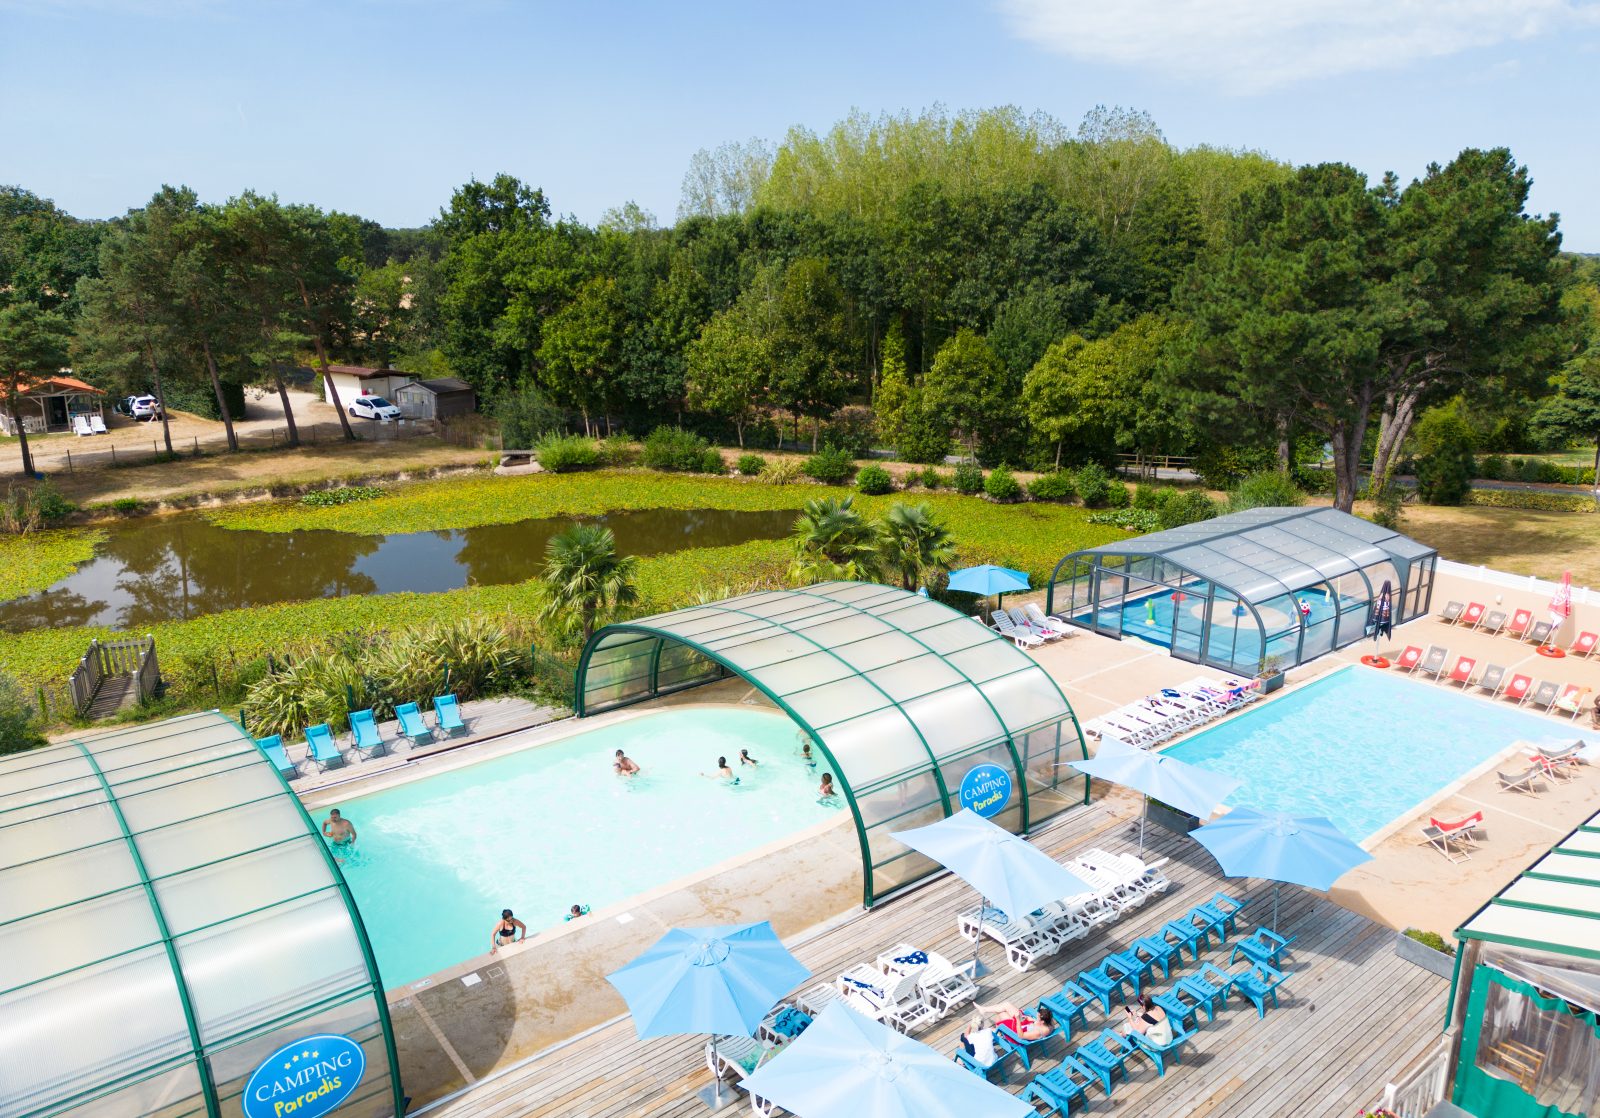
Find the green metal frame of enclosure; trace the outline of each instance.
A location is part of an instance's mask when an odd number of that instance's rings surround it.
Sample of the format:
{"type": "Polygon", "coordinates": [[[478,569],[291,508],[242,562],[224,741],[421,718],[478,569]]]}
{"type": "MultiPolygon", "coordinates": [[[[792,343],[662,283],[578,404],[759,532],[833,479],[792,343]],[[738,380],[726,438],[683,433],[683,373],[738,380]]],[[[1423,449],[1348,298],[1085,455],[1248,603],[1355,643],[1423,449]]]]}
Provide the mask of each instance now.
{"type": "Polygon", "coordinates": [[[1125,605],[1179,590],[1197,603],[1182,614],[1174,607],[1166,642],[1174,657],[1253,675],[1270,659],[1288,668],[1369,636],[1372,611],[1384,581],[1392,581],[1392,622],[1397,625],[1429,612],[1437,551],[1399,534],[1337,510],[1317,507],[1253,509],[1071,553],[1057,563],[1048,585],[1046,611],[1091,631],[1118,637],[1123,633],[1125,605]],[[1320,589],[1332,610],[1321,617],[1301,616],[1297,605],[1320,589]],[[1232,625],[1218,625],[1219,607],[1231,607],[1232,625]]]}
{"type": "Polygon", "coordinates": [[[349,890],[309,815],[272,763],[237,723],[214,711],[138,726],[17,755],[0,763],[0,958],[7,960],[0,996],[0,1118],[80,1114],[238,1115],[245,1082],[266,1056],[309,1035],[341,1033],[362,1047],[367,1058],[361,1085],[338,1110],[355,1118],[401,1115],[405,1107],[395,1043],[377,964],[349,890]]]}
{"type": "Polygon", "coordinates": [[[598,630],[585,645],[575,678],[575,707],[580,718],[737,675],[768,698],[803,730],[828,764],[851,811],[863,858],[865,906],[938,869],[932,862],[885,888],[878,888],[879,871],[905,858],[926,859],[888,837],[888,825],[903,829],[959,810],[958,791],[951,788],[952,764],[1003,763],[1022,794],[995,821],[1020,833],[1041,821],[1029,788],[1061,788],[1062,725],[1071,725],[1079,756],[1087,756],[1075,713],[1049,674],[1009,642],[958,611],[896,588],[853,582],[831,582],[799,590],[760,592],[613,625],[598,630]],[[906,807],[921,782],[929,798],[906,807]],[[899,799],[888,813],[878,811],[880,800],[899,799]],[[1048,771],[1034,764],[1048,750],[1048,771]]]}

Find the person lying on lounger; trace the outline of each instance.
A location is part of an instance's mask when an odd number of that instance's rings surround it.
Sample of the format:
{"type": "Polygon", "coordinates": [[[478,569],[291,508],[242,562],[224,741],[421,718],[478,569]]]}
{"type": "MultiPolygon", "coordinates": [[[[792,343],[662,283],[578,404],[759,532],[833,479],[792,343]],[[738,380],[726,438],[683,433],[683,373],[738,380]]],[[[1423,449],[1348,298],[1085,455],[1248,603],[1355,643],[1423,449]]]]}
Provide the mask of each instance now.
{"type": "Polygon", "coordinates": [[[974,1005],[977,1010],[992,1016],[994,1028],[1005,1027],[1024,1041],[1040,1040],[1050,1036],[1057,1025],[1050,1010],[1040,1005],[1037,1019],[1029,1016],[1019,1007],[1010,1003],[1002,1003],[994,1006],[974,1005]]]}
{"type": "Polygon", "coordinates": [[[1141,995],[1137,999],[1137,1007],[1123,1005],[1126,1021],[1122,1030],[1125,1034],[1140,1033],[1153,1044],[1160,1047],[1171,1043],[1173,1036],[1171,1023],[1163,1009],[1153,1003],[1149,996],[1141,995]]]}

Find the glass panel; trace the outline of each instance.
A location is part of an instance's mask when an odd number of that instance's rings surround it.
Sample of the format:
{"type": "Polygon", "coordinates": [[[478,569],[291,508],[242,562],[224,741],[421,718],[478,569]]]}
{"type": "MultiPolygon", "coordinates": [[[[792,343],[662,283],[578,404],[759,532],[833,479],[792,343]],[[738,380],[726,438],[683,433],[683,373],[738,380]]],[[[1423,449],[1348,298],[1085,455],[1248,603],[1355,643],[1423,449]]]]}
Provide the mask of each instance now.
{"type": "Polygon", "coordinates": [[[989,640],[978,646],[946,656],[949,663],[970,680],[978,683],[1034,665],[1033,661],[1012,644],[989,640]]]}
{"type": "Polygon", "coordinates": [[[1058,719],[1067,712],[1066,703],[1052,682],[1041,672],[1015,673],[983,684],[982,689],[1007,727],[1029,727],[1058,719]]]}
{"type": "Polygon", "coordinates": [[[208,1054],[224,1115],[236,1118],[242,1114],[240,1095],[253,1071],[270,1055],[285,1046],[310,1037],[329,1034],[346,1037],[360,1044],[367,1060],[355,1094],[335,1111],[341,1118],[383,1114],[386,1118],[394,1113],[389,1064],[373,997],[369,993],[276,1025],[265,1032],[236,1043],[209,1049],[208,1054]],[[383,1106],[374,1109],[371,1101],[375,1096],[383,1106]]]}
{"type": "Polygon", "coordinates": [[[887,665],[909,660],[923,654],[925,650],[923,646],[904,634],[889,632],[838,648],[835,651],[857,669],[865,672],[887,665]]]}
{"type": "Polygon", "coordinates": [[[760,674],[762,683],[778,694],[784,695],[835,680],[855,676],[855,670],[828,652],[817,651],[796,659],[764,668],[760,674]]]}
{"type": "Polygon", "coordinates": [[[1575,1011],[1564,1001],[1531,997],[1491,980],[1486,991],[1476,1051],[1476,1069],[1492,1077],[1513,1082],[1544,1109],[1527,1113],[1578,1115],[1600,1113],[1600,1034],[1593,1015],[1575,1011]]]}
{"type": "Polygon", "coordinates": [[[143,886],[60,909],[0,927],[0,960],[5,960],[0,979],[8,989],[20,986],[159,941],[160,936],[143,886]]]}
{"type": "MultiPolygon", "coordinates": [[[[125,843],[119,839],[86,849],[46,858],[0,872],[0,925],[20,917],[75,903],[92,896],[138,885],[142,888],[136,867],[125,843]]],[[[0,964],[0,989],[8,985],[9,964],[0,964]]]]}
{"type": "Polygon", "coordinates": [[[801,637],[789,633],[765,638],[734,647],[718,648],[719,655],[729,663],[743,671],[752,671],[765,665],[791,659],[815,650],[813,645],[801,637]]]}
{"type": "Polygon", "coordinates": [[[897,708],[889,707],[828,729],[822,735],[830,751],[837,760],[843,775],[851,786],[869,786],[893,774],[927,769],[933,763],[925,747],[897,708]]]}
{"type": "Polygon", "coordinates": [[[994,634],[980,623],[966,617],[958,617],[942,624],[919,632],[918,639],[932,651],[948,655],[959,650],[990,642],[994,634]]]}
{"type": "Polygon", "coordinates": [[[155,882],[156,893],[170,933],[175,937],[245,912],[276,904],[325,885],[333,888],[321,847],[321,838],[307,836],[251,854],[239,856],[155,882]]]}
{"type": "MultiPolygon", "coordinates": [[[[187,1061],[176,1069],[160,1073],[97,1098],[73,1104],[69,1113],[71,1118],[126,1118],[149,1115],[153,1118],[187,1118],[208,1113],[201,1090],[197,1065],[192,1061],[187,1061]]],[[[4,1102],[0,1100],[0,1115],[9,1115],[4,1102]]]]}
{"type": "Polygon", "coordinates": [[[868,615],[851,613],[839,619],[807,630],[807,636],[822,646],[831,648],[857,641],[876,634],[890,631],[884,623],[868,615]]]}
{"type": "Polygon", "coordinates": [[[282,792],[282,784],[269,764],[252,762],[244,767],[177,785],[141,794],[119,797],[119,804],[131,830],[139,832],[182,820],[203,811],[221,809],[282,792]]]}
{"type": "Polygon", "coordinates": [[[37,787],[26,785],[0,799],[0,822],[10,823],[18,819],[32,817],[39,814],[63,809],[70,805],[74,796],[90,799],[103,797],[102,787],[97,777],[87,770],[87,762],[80,774],[61,782],[37,787]]]}
{"type": "Polygon", "coordinates": [[[657,689],[663,690],[718,677],[723,671],[721,665],[688,646],[668,641],[662,643],[657,666],[657,689]]]}
{"type": "Polygon", "coordinates": [[[279,795],[250,805],[210,814],[137,835],[136,840],[147,871],[152,877],[161,877],[305,833],[305,820],[292,801],[279,795]]]}
{"type": "Polygon", "coordinates": [[[917,696],[962,682],[962,675],[939,657],[928,654],[879,669],[872,673],[872,682],[884,690],[895,700],[903,702],[917,696]]]}
{"type": "Polygon", "coordinates": [[[981,694],[971,684],[963,683],[914,700],[906,704],[906,714],[920,728],[936,760],[1005,735],[1005,729],[981,694]]]}
{"type": "Polygon", "coordinates": [[[0,830],[0,866],[9,866],[31,861],[64,851],[122,838],[122,832],[114,813],[98,791],[94,796],[98,802],[80,805],[74,810],[66,810],[26,820],[18,820],[0,830]]]}
{"type": "MultiPolygon", "coordinates": [[[[818,730],[837,722],[842,722],[874,710],[890,705],[890,700],[869,682],[858,676],[851,676],[808,690],[789,694],[785,700],[804,721],[818,730]]],[[[831,734],[824,733],[823,737],[831,742],[831,734]]]]}
{"type": "Polygon", "coordinates": [[[864,827],[887,826],[895,830],[905,829],[904,818],[912,811],[921,811],[931,805],[938,807],[943,803],[938,785],[931,771],[925,771],[895,781],[887,786],[856,795],[856,802],[864,827]]]}
{"type": "Polygon", "coordinates": [[[94,778],[93,770],[88,761],[76,747],[68,746],[46,749],[9,759],[0,771],[0,810],[10,809],[17,802],[33,802],[40,797],[32,794],[68,782],[94,778]],[[25,794],[26,798],[13,802],[12,798],[25,794]]]}

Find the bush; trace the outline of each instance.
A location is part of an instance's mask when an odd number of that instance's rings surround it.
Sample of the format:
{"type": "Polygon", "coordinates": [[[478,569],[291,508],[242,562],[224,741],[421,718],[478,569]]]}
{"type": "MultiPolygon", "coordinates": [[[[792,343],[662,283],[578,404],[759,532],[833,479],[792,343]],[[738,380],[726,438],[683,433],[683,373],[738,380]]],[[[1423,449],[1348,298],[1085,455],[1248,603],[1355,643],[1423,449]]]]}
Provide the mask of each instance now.
{"type": "Polygon", "coordinates": [[[1155,531],[1161,528],[1158,515],[1154,510],[1134,508],[1127,508],[1090,513],[1085,520],[1090,524],[1107,524],[1144,534],[1155,531]]]}
{"type": "Polygon", "coordinates": [[[963,462],[955,468],[953,475],[953,487],[960,493],[968,495],[975,495],[983,490],[985,479],[983,471],[975,463],[963,462]]]}
{"type": "Polygon", "coordinates": [[[615,432],[598,442],[598,452],[601,462],[608,467],[617,467],[630,465],[636,459],[636,452],[628,435],[623,432],[615,432]]]}
{"type": "Polygon", "coordinates": [[[1165,493],[1167,498],[1161,501],[1156,511],[1157,521],[1161,529],[1173,528],[1214,518],[1219,512],[1218,506],[1204,491],[1168,489],[1165,493]]]}
{"type": "Polygon", "coordinates": [[[1424,931],[1413,928],[1407,928],[1403,934],[1409,938],[1432,949],[1448,955],[1455,955],[1454,947],[1439,934],[1431,931],[1424,931]]]}
{"type": "Polygon", "coordinates": [[[45,740],[37,725],[35,709],[27,700],[19,683],[9,675],[0,673],[0,755],[24,751],[43,744],[45,740]]]}
{"type": "Polygon", "coordinates": [[[500,425],[503,446],[507,449],[532,449],[545,433],[566,429],[567,414],[534,386],[506,391],[495,398],[489,410],[491,415],[500,425]]]}
{"type": "Polygon", "coordinates": [[[643,462],[649,468],[666,471],[703,472],[707,459],[707,451],[711,449],[705,438],[675,426],[659,426],[646,437],[643,444],[643,462]]]}
{"type": "Polygon", "coordinates": [[[1057,470],[1052,472],[1043,474],[1029,483],[1028,492],[1033,499],[1044,501],[1069,501],[1076,495],[1076,491],[1072,474],[1064,470],[1057,470]]]}
{"type": "Polygon", "coordinates": [[[802,470],[807,476],[824,483],[837,485],[846,483],[854,474],[856,469],[852,457],[847,451],[835,448],[827,448],[808,457],[803,463],[802,470]]]}
{"type": "Polygon", "coordinates": [[[1305,496],[1287,474],[1274,471],[1262,471],[1247,476],[1228,494],[1228,511],[1233,512],[1262,507],[1297,506],[1304,504],[1305,496]]]}
{"type": "Polygon", "coordinates": [[[1512,490],[1473,489],[1468,492],[1463,503],[1476,506],[1510,508],[1537,511],[1592,513],[1600,511],[1592,497],[1576,494],[1512,490]]]}
{"type": "Polygon", "coordinates": [[[1159,495],[1165,491],[1171,491],[1169,486],[1166,490],[1140,483],[1135,486],[1131,504],[1134,509],[1147,510],[1153,510],[1157,508],[1159,495]]]}
{"type": "Polygon", "coordinates": [[[535,444],[533,448],[535,458],[541,467],[548,472],[559,473],[594,467],[600,462],[600,452],[593,440],[577,435],[568,435],[557,432],[546,432],[535,444]]]}
{"type": "Polygon", "coordinates": [[[1392,531],[1399,531],[1403,523],[1404,517],[1403,503],[1404,495],[1398,486],[1392,482],[1383,489],[1370,497],[1374,505],[1372,517],[1373,522],[1392,531]]]}
{"type": "MultiPolygon", "coordinates": [[[[1085,506],[1093,508],[1107,507],[1112,481],[1104,468],[1097,463],[1089,463],[1077,471],[1074,482],[1078,494],[1085,506]]],[[[1118,483],[1117,488],[1124,488],[1118,483]]]]}
{"type": "MultiPolygon", "coordinates": [[[[1418,421],[1413,436],[1416,446],[1416,476],[1419,496],[1428,503],[1438,505],[1460,505],[1470,488],[1474,468],[1472,428],[1455,405],[1430,409],[1418,421]]],[[[1534,459],[1530,473],[1537,474],[1540,463],[1534,459]]]]}
{"type": "Polygon", "coordinates": [[[1002,463],[990,473],[984,483],[984,491],[991,499],[1001,502],[1010,502],[1020,499],[1023,495],[1023,488],[1008,468],[1002,463]]]}
{"type": "Polygon", "coordinates": [[[760,481],[767,484],[780,485],[792,484],[803,476],[800,462],[792,459],[770,459],[766,464],[759,476],[760,481]]]}
{"type": "Polygon", "coordinates": [[[737,456],[735,467],[740,476],[753,477],[760,476],[767,464],[767,460],[759,454],[747,453],[737,456]]]}
{"type": "Polygon", "coordinates": [[[856,486],[859,492],[868,495],[880,495],[888,493],[893,490],[893,479],[886,469],[872,463],[860,469],[856,476],[856,486]]]}
{"type": "Polygon", "coordinates": [[[1506,461],[1500,454],[1490,454],[1479,460],[1477,472],[1478,477],[1487,480],[1502,480],[1506,477],[1507,467],[1506,461]]]}
{"type": "Polygon", "coordinates": [[[699,472],[715,476],[721,476],[727,473],[726,463],[719,450],[709,446],[703,453],[699,472]]]}
{"type": "MultiPolygon", "coordinates": [[[[300,503],[306,506],[315,508],[334,507],[360,501],[375,499],[384,495],[384,490],[371,486],[341,486],[336,488],[305,493],[300,499],[300,503]]],[[[120,506],[121,502],[113,502],[114,507],[120,506]]]]}
{"type": "Polygon", "coordinates": [[[8,485],[4,500],[0,502],[0,531],[22,535],[57,522],[76,510],[76,506],[64,499],[49,481],[43,481],[31,487],[25,484],[8,485]]]}
{"type": "Polygon", "coordinates": [[[901,413],[899,438],[895,448],[900,458],[909,462],[926,464],[943,462],[951,447],[950,425],[934,410],[923,405],[921,388],[913,388],[901,413]]]}
{"type": "Polygon", "coordinates": [[[927,466],[917,476],[917,480],[926,488],[930,490],[937,490],[949,484],[950,480],[947,476],[932,466],[927,466]]]}
{"type": "Polygon", "coordinates": [[[1306,494],[1322,496],[1332,496],[1336,489],[1337,479],[1334,471],[1322,469],[1297,469],[1293,475],[1296,485],[1306,494]]]}
{"type": "Polygon", "coordinates": [[[1194,458],[1193,467],[1206,487],[1226,491],[1232,489],[1251,473],[1274,469],[1275,453],[1265,448],[1238,448],[1223,446],[1208,447],[1194,458]]]}
{"type": "Polygon", "coordinates": [[[1104,499],[1105,507],[1115,509],[1128,508],[1131,499],[1127,487],[1117,478],[1113,477],[1109,479],[1104,499]]]}
{"type": "Polygon", "coordinates": [[[846,451],[851,458],[864,457],[871,448],[876,432],[875,417],[869,408],[858,406],[850,406],[838,409],[822,429],[821,440],[825,447],[846,451]]]}

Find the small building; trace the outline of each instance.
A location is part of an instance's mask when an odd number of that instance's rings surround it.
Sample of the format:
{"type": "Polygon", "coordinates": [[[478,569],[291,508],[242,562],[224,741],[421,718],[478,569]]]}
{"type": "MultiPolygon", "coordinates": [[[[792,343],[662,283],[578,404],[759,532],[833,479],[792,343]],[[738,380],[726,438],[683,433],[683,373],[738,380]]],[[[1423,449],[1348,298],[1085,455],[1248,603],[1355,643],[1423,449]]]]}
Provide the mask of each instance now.
{"type": "Polygon", "coordinates": [[[17,415],[11,415],[9,400],[0,393],[0,431],[12,436],[17,434],[19,416],[23,431],[29,434],[70,431],[74,416],[104,416],[103,398],[104,391],[69,375],[58,374],[37,380],[20,382],[18,386],[17,415]]]}
{"type": "MultiPolygon", "coordinates": [[[[395,389],[411,380],[410,375],[397,369],[344,365],[328,365],[328,373],[337,391],[341,404],[347,407],[350,400],[362,395],[377,395],[393,401],[391,394],[395,389]]],[[[322,379],[324,402],[332,403],[327,394],[327,379],[322,379]]]]}
{"type": "Polygon", "coordinates": [[[446,377],[424,380],[413,380],[394,388],[390,398],[407,419],[444,419],[471,414],[476,410],[476,396],[471,386],[458,378],[446,377]]]}

